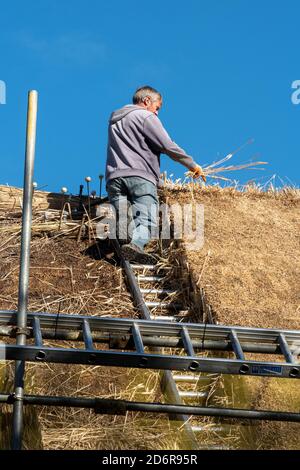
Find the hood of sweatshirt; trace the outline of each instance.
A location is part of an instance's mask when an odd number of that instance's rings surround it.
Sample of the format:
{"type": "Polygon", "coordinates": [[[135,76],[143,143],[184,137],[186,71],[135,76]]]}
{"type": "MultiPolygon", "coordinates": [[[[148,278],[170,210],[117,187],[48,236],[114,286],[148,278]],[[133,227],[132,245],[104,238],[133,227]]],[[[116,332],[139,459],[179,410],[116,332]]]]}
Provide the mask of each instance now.
{"type": "Polygon", "coordinates": [[[113,124],[122,119],[128,114],[132,112],[137,110],[142,111],[146,111],[150,114],[153,114],[149,111],[148,111],[140,106],[136,105],[126,105],[120,109],[113,112],[111,115],[109,120],[110,124],[113,124]]]}

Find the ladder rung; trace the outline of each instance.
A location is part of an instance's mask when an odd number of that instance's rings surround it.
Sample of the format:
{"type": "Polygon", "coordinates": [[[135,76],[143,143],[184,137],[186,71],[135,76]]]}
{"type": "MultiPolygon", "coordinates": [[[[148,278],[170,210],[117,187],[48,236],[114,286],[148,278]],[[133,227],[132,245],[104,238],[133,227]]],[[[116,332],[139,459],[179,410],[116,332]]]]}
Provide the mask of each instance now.
{"type": "Polygon", "coordinates": [[[179,389],[179,393],[180,397],[185,398],[205,398],[208,396],[208,392],[192,391],[180,391],[179,389]]]}
{"type": "Polygon", "coordinates": [[[205,432],[207,433],[212,432],[216,433],[227,432],[231,429],[230,428],[229,426],[200,426],[194,425],[196,426],[192,426],[192,431],[195,432],[205,432]]]}
{"type": "Polygon", "coordinates": [[[135,346],[138,353],[143,354],[144,352],[144,348],[142,336],[139,328],[137,324],[135,323],[133,323],[132,328],[132,333],[135,346]]]}
{"type": "Polygon", "coordinates": [[[137,270],[149,270],[154,271],[158,269],[161,270],[169,270],[172,268],[170,267],[166,267],[154,265],[142,264],[131,264],[131,268],[137,270]]]}
{"type": "Polygon", "coordinates": [[[145,303],[147,307],[158,307],[168,309],[182,309],[182,304],[169,302],[164,302],[150,301],[146,301],[145,303]]]}
{"type": "Polygon", "coordinates": [[[296,362],[295,359],[292,354],[289,347],[285,337],[283,333],[280,333],[279,336],[279,343],[283,356],[284,354],[285,360],[289,363],[294,363],[296,362]]]}
{"type": "Polygon", "coordinates": [[[182,327],[181,331],[181,335],[185,351],[186,351],[188,356],[194,356],[195,354],[188,331],[186,327],[182,327]]]}
{"type": "Polygon", "coordinates": [[[138,280],[142,282],[159,282],[166,278],[164,277],[166,276],[148,276],[138,275],[138,280]]]}
{"type": "Polygon", "coordinates": [[[201,381],[209,382],[210,380],[210,378],[209,377],[201,376],[185,375],[175,375],[174,373],[173,378],[176,382],[179,382],[194,383],[203,382],[201,381]]]}
{"type": "Polygon", "coordinates": [[[167,318],[171,318],[172,320],[170,320],[171,322],[174,318],[176,321],[183,321],[191,312],[188,310],[178,310],[174,316],[170,315],[155,315],[155,310],[152,310],[151,315],[151,319],[156,320],[159,318],[163,318],[163,319],[167,318]]]}
{"type": "Polygon", "coordinates": [[[152,265],[148,264],[150,265],[138,264],[130,264],[131,268],[135,270],[142,270],[146,269],[150,270],[154,270],[156,269],[156,265],[152,265]]]}
{"type": "Polygon", "coordinates": [[[164,316],[154,315],[150,315],[151,320],[162,321],[167,321],[174,322],[178,321],[178,318],[174,316],[164,316]]]}
{"type": "Polygon", "coordinates": [[[84,319],[82,325],[83,337],[86,349],[94,349],[93,345],[93,341],[90,326],[88,320],[84,319]]]}
{"type": "Polygon", "coordinates": [[[40,347],[43,346],[42,332],[41,331],[40,320],[38,317],[34,317],[33,320],[33,329],[34,333],[35,345],[40,347]]]}
{"type": "Polygon", "coordinates": [[[176,317],[180,318],[179,317],[181,318],[179,319],[183,319],[189,315],[190,315],[191,311],[189,310],[178,310],[176,313],[176,317]]]}
{"type": "Polygon", "coordinates": [[[142,288],[140,290],[142,294],[165,294],[169,295],[174,294],[180,294],[180,291],[164,289],[154,289],[148,288],[150,289],[142,288]]]}
{"type": "Polygon", "coordinates": [[[200,450],[230,450],[231,448],[227,446],[210,445],[199,445],[198,448],[200,450]]]}
{"type": "Polygon", "coordinates": [[[230,334],[230,339],[232,346],[234,352],[237,358],[237,359],[244,360],[245,360],[245,358],[244,353],[237,335],[236,331],[233,328],[230,334]]]}

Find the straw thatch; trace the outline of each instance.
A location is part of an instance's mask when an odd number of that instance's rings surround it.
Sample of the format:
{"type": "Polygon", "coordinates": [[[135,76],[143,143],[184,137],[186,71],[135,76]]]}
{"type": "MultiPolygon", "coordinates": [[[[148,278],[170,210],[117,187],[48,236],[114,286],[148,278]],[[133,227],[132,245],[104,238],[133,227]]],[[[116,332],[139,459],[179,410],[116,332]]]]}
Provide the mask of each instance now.
{"type": "MultiPolygon", "coordinates": [[[[299,227],[300,190],[293,188],[284,188],[278,191],[273,188],[266,192],[253,187],[241,193],[234,188],[204,187],[191,185],[182,189],[164,190],[170,203],[174,202],[182,204],[193,201],[204,205],[205,222],[204,227],[204,246],[195,252],[182,248],[182,257],[188,266],[195,285],[204,293],[206,304],[210,306],[214,321],[220,324],[270,328],[300,329],[300,309],[299,280],[300,274],[299,251],[300,246],[299,227]]],[[[243,406],[256,406],[262,409],[274,409],[298,411],[300,402],[298,381],[260,378],[246,378],[248,399],[243,406]]],[[[299,425],[288,423],[263,423],[256,445],[261,448],[299,448],[299,425]]]]}
{"type": "MultiPolygon", "coordinates": [[[[43,202],[34,208],[31,254],[29,297],[29,311],[105,316],[129,317],[138,316],[123,279],[122,271],[108,242],[95,242],[92,235],[90,243],[86,232],[77,242],[77,232],[74,240],[65,227],[69,220],[58,229],[60,217],[58,209],[60,202],[47,205],[47,198],[42,198],[43,202]],[[45,210],[52,215],[51,221],[45,220],[45,210]]],[[[36,408],[26,408],[25,422],[26,430],[24,448],[64,449],[174,449],[182,447],[183,430],[175,431],[165,415],[134,414],[130,413],[123,417],[95,415],[93,411],[50,407],[36,408]]],[[[25,393],[46,395],[95,396],[139,400],[162,400],[159,390],[158,372],[139,372],[122,368],[92,367],[55,364],[28,364],[26,368],[25,393]]],[[[0,222],[0,300],[2,309],[17,309],[17,303],[20,245],[20,208],[15,203],[9,204],[6,187],[4,196],[0,201],[5,199],[5,203],[0,222]]],[[[9,444],[8,428],[11,422],[10,408],[5,405],[0,424],[0,448],[7,448],[9,444]]],[[[12,364],[0,365],[0,379],[1,391],[13,392],[12,364]]],[[[73,348],[75,343],[64,343],[73,348]]]]}
{"type": "MultiPolygon", "coordinates": [[[[198,303],[209,305],[214,318],[218,323],[283,328],[299,328],[298,310],[299,302],[297,282],[299,275],[299,238],[297,225],[300,200],[300,192],[294,188],[286,188],[281,191],[271,190],[264,192],[252,186],[241,192],[234,188],[204,187],[195,182],[173,187],[173,191],[163,191],[169,202],[202,202],[205,208],[205,245],[201,251],[187,252],[177,244],[171,245],[178,263],[187,265],[192,288],[191,294],[185,277],[189,301],[195,302],[194,311],[199,320],[198,303]]],[[[41,194],[39,201],[34,207],[34,237],[32,242],[29,310],[53,312],[121,316],[137,315],[110,247],[105,243],[95,245],[92,231],[91,243],[77,238],[81,222],[67,220],[58,231],[59,214],[63,201],[60,195],[49,203],[50,195],[41,194]],[[74,223],[74,239],[66,223],[74,223]],[[45,211],[52,213],[51,220],[44,218],[45,211]]],[[[182,436],[176,434],[165,416],[145,416],[129,414],[125,417],[95,416],[92,412],[85,410],[50,409],[45,407],[27,417],[35,426],[39,417],[44,447],[50,449],[174,449],[182,447],[182,436]]],[[[158,375],[150,371],[142,377],[135,376],[135,371],[117,368],[110,371],[105,367],[27,365],[26,391],[30,393],[117,397],[128,399],[161,399],[158,389],[158,375]]],[[[17,308],[17,292],[20,237],[21,193],[5,188],[0,193],[0,300],[2,309],[13,309],[17,308]]],[[[275,408],[298,410],[299,404],[295,398],[296,382],[261,379],[254,381],[243,379],[247,384],[248,397],[241,405],[246,407],[275,408]]],[[[264,437],[256,440],[255,446],[261,448],[295,448],[299,443],[296,425],[286,424],[262,423],[261,433],[264,437]]],[[[6,382],[6,389],[12,390],[12,377],[8,369],[9,378],[6,382]]],[[[167,262],[167,255],[163,252],[162,263],[167,262]]],[[[231,401],[237,403],[239,397],[232,396],[231,401]]],[[[34,445],[27,440],[26,447],[34,445]]],[[[38,446],[40,436],[35,436],[38,446]]],[[[182,279],[173,282],[182,283],[182,279]]]]}

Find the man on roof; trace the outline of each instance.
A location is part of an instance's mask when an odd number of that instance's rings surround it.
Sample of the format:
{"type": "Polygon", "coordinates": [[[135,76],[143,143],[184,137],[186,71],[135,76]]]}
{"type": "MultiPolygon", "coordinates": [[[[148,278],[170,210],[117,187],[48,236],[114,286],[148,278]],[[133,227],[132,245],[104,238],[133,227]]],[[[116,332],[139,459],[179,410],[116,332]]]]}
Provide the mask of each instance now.
{"type": "Polygon", "coordinates": [[[189,169],[194,178],[202,177],[205,182],[205,176],[201,167],[181,148],[171,139],[158,117],[158,113],[162,106],[162,95],[156,90],[149,86],[143,86],[134,93],[132,105],[127,105],[112,113],[109,121],[106,169],[106,187],[110,203],[115,207],[118,221],[118,234],[120,241],[128,242],[122,245],[122,249],[127,258],[135,258],[137,254],[144,254],[144,248],[150,239],[156,224],[158,204],[157,189],[160,178],[160,153],[165,154],[189,169]],[[130,243],[126,236],[127,230],[127,224],[120,220],[120,208],[128,204],[131,208],[134,223],[130,243]]]}

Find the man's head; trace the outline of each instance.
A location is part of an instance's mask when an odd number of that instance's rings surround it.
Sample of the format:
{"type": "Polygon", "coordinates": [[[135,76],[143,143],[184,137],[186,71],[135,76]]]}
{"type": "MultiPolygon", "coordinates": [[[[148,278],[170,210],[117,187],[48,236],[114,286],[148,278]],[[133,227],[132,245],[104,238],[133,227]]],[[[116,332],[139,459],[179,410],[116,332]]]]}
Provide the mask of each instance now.
{"type": "Polygon", "coordinates": [[[160,109],[162,105],[162,97],[160,93],[152,87],[148,86],[144,86],[137,89],[133,97],[133,103],[142,107],[156,114],[157,114],[160,109]]]}

